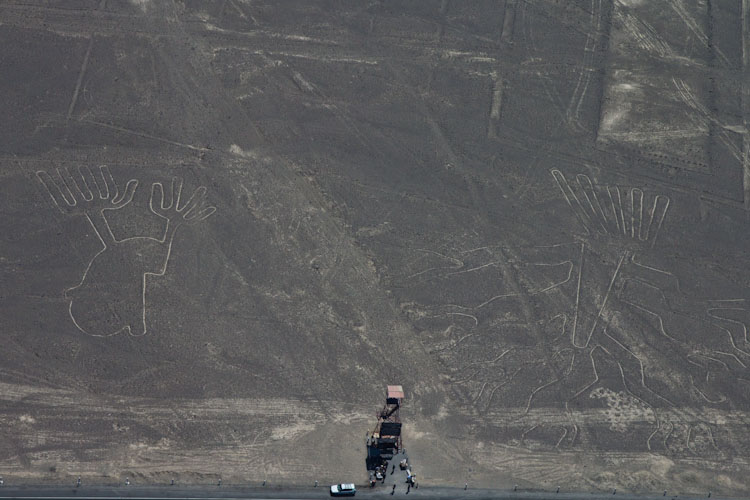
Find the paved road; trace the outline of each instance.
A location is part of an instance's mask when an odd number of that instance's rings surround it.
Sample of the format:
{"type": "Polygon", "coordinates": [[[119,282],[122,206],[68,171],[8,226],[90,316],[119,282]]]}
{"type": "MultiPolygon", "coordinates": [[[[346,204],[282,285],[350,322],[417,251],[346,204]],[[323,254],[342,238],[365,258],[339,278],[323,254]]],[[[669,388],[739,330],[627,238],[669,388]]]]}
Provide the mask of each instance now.
{"type": "MultiPolygon", "coordinates": [[[[6,486],[0,488],[0,498],[22,498],[26,500],[40,500],[70,498],[82,500],[127,498],[133,500],[190,499],[202,500],[223,499],[307,499],[328,497],[328,485],[322,485],[316,488],[241,487],[227,486],[209,488],[203,487],[139,486],[117,487],[95,486],[76,488],[47,487],[31,486],[14,487],[6,486]]],[[[642,496],[623,494],[562,493],[546,492],[515,492],[506,490],[462,489],[424,486],[418,489],[413,489],[408,493],[410,497],[464,499],[478,500],[487,499],[512,500],[614,500],[663,500],[665,499],[696,500],[700,497],[672,496],[642,496]]],[[[357,497],[377,497],[390,496],[391,488],[363,488],[357,492],[357,497]]],[[[397,487],[395,496],[406,496],[406,487],[397,487]]]]}

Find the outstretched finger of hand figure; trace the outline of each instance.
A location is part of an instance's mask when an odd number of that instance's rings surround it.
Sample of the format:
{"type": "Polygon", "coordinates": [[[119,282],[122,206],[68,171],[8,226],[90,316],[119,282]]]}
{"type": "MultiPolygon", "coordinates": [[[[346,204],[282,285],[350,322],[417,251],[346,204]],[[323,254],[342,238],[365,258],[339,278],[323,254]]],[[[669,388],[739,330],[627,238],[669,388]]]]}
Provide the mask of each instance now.
{"type": "Polygon", "coordinates": [[[133,198],[139,182],[137,179],[132,179],[127,182],[124,192],[117,197],[113,197],[112,202],[113,208],[120,208],[130,203],[133,198]]]}
{"type": "Polygon", "coordinates": [[[207,190],[204,186],[200,186],[200,187],[196,189],[189,199],[185,204],[179,211],[183,212],[183,217],[187,219],[189,214],[197,207],[199,207],[204,203],[204,199],[206,195],[207,190]]]}
{"type": "Polygon", "coordinates": [[[37,171],[36,176],[47,192],[55,205],[61,212],[66,213],[68,210],[76,205],[76,200],[66,184],[61,179],[57,181],[46,171],[37,171]]]}

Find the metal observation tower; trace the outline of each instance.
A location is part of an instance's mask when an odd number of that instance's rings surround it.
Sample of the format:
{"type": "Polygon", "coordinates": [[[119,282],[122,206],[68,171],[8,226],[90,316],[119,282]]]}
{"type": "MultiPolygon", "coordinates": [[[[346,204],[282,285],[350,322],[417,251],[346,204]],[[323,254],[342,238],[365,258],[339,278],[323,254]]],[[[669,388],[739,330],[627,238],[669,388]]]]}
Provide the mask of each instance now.
{"type": "Polygon", "coordinates": [[[387,385],[385,406],[377,412],[378,421],[372,433],[367,436],[367,455],[366,464],[371,476],[386,469],[389,462],[398,455],[403,454],[403,449],[401,435],[402,427],[399,412],[404,395],[402,385],[387,385]]]}

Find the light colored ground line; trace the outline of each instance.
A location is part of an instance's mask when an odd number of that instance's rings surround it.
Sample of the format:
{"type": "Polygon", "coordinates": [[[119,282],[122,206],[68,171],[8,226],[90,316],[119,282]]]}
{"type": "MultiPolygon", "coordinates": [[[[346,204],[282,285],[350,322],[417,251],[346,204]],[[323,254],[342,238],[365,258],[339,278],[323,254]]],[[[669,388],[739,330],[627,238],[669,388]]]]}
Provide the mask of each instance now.
{"type": "Polygon", "coordinates": [[[187,148],[195,151],[208,152],[213,151],[210,149],[170,140],[146,133],[97,121],[82,119],[81,122],[88,123],[102,127],[112,129],[121,132],[146,138],[173,145],[187,148]]]}
{"type": "Polygon", "coordinates": [[[92,35],[89,42],[77,80],[73,95],[68,110],[66,118],[70,119],[76,104],[78,96],[82,82],[87,66],[90,54],[92,49],[93,43],[93,35],[92,35]]]}
{"type": "MultiPolygon", "coordinates": [[[[77,80],[73,95],[67,113],[67,119],[70,119],[74,110],[76,104],[83,78],[85,74],[93,44],[94,35],[92,34],[89,39],[89,42],[87,48],[77,80]]],[[[97,10],[103,9],[106,3],[106,0],[102,0],[97,10]]]]}

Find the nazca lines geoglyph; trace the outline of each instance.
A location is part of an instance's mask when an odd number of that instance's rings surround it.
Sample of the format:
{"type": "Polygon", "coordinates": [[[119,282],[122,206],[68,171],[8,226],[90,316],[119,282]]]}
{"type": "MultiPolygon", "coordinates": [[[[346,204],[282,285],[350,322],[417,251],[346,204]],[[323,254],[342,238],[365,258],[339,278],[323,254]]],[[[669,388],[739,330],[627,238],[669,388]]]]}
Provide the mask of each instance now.
{"type": "MultiPolygon", "coordinates": [[[[576,242],[542,247],[516,248],[495,246],[443,253],[432,250],[417,249],[425,257],[413,262],[429,262],[429,266],[406,277],[416,281],[417,294],[429,293],[421,287],[436,278],[443,280],[440,290],[461,289],[468,281],[454,281],[463,276],[486,274],[502,280],[497,288],[487,285],[487,294],[440,293],[441,304],[404,303],[417,322],[422,322],[436,341],[432,354],[457,368],[452,382],[466,390],[467,401],[489,418],[503,399],[515,400],[521,387],[527,395],[513,417],[501,418],[497,424],[521,430],[521,442],[540,428],[558,427],[561,431],[556,447],[577,443],[580,422],[567,405],[578,398],[597,399],[608,408],[587,413],[586,422],[603,422],[618,433],[638,429],[647,450],[710,455],[718,454],[711,422],[689,412],[691,405],[721,404],[731,397],[716,379],[744,375],[750,362],[747,326],[750,322],[750,306],[737,300],[706,301],[685,296],[674,273],[648,264],[660,253],[653,246],[663,233],[672,200],[666,195],[630,187],[597,185],[583,173],[568,179],[560,170],[551,170],[554,182],[581,225],[576,242]],[[553,421],[539,419],[547,405],[566,407],[553,421]],[[515,280],[528,286],[515,288],[506,284],[515,280]],[[675,379],[665,385],[661,373],[675,379]],[[705,448],[697,445],[699,439],[709,443],[705,448]],[[497,344],[487,345],[489,338],[497,338],[497,344]],[[515,341],[524,334],[529,341],[515,341]]],[[[496,411],[505,415],[509,408],[496,411]]]]}
{"type": "Polygon", "coordinates": [[[130,179],[122,193],[107,166],[101,166],[96,175],[87,167],[79,167],[73,172],[67,169],[57,169],[55,177],[44,171],[38,171],[36,175],[57,208],[65,215],[83,215],[89,222],[103,247],[89,262],[78,284],[65,290],[65,297],[70,299],[68,311],[73,322],[80,331],[95,336],[110,336],[126,331],[133,336],[141,336],[147,332],[147,281],[149,276],[162,276],[166,273],[176,231],[182,224],[191,224],[204,220],[215,212],[215,207],[208,205],[205,186],[198,187],[187,200],[183,200],[181,179],[173,178],[168,191],[161,182],[153,182],[149,203],[150,212],[166,221],[162,237],[140,236],[116,239],[105,212],[119,210],[131,203],[139,184],[138,179],[130,179]]]}
{"type": "MultiPolygon", "coordinates": [[[[718,451],[710,427],[706,422],[686,417],[672,398],[674,394],[655,390],[649,382],[663,364],[664,349],[674,352],[693,367],[686,371],[687,387],[671,388],[684,396],[691,394],[699,396],[704,403],[721,404],[727,399],[722,393],[711,395],[713,387],[708,380],[723,370],[723,376],[747,372],[747,323],[735,318],[750,319],[750,314],[743,301],[735,299],[714,301],[706,310],[707,317],[694,317],[705,327],[722,330],[727,335],[709,342],[670,331],[663,316],[672,309],[667,294],[674,298],[682,296],[677,278],[670,272],[645,265],[638,256],[652,248],[663,226],[670,204],[670,198],[664,194],[646,195],[641,189],[595,185],[588,176],[579,173],[571,183],[560,170],[551,170],[552,174],[566,201],[581,223],[589,237],[582,241],[571,340],[573,348],[588,353],[594,379],[574,395],[594,386],[600,379],[595,352],[600,350],[617,365],[625,392],[623,396],[637,402],[651,414],[655,427],[645,443],[650,451],[656,435],[661,434],[664,447],[674,449],[673,438],[678,427],[684,429],[685,449],[690,450],[691,436],[698,432],[708,433],[712,453],[718,451]],[[623,306],[644,318],[655,330],[656,336],[640,331],[646,324],[616,321],[612,318],[624,318],[623,306]],[[611,275],[606,286],[591,280],[601,279],[602,273],[584,273],[584,265],[589,259],[604,269],[610,268],[611,275]],[[584,258],[588,246],[597,247],[595,259],[584,258]]],[[[532,391],[527,412],[535,391],[543,389],[544,385],[532,391]]]]}
{"type": "Polygon", "coordinates": [[[551,172],[567,203],[574,212],[588,234],[616,248],[617,262],[601,301],[596,301],[597,297],[592,297],[591,303],[598,303],[598,311],[593,319],[583,317],[585,313],[581,310],[582,288],[585,295],[591,284],[582,283],[586,242],[582,243],[576,299],[576,307],[573,321],[572,342],[575,347],[582,348],[587,347],[603,313],[610,295],[624,263],[633,262],[639,250],[653,247],[661,229],[671,201],[666,195],[645,196],[642,190],[635,188],[622,188],[618,186],[595,186],[586,174],[578,174],[573,183],[569,182],[560,170],[553,169],[551,172]]]}
{"type": "MultiPolygon", "coordinates": [[[[680,293],[677,278],[670,272],[648,266],[639,262],[638,253],[652,248],[661,229],[671,201],[667,196],[659,194],[648,198],[641,189],[594,185],[589,177],[583,174],[576,175],[576,181],[570,184],[560,170],[551,170],[552,174],[567,202],[583,225],[587,233],[595,237],[581,244],[582,256],[588,244],[600,238],[620,250],[615,273],[610,281],[609,293],[623,265],[628,265],[639,276],[624,278],[619,292],[625,292],[630,284],[637,282],[640,287],[651,287],[662,295],[665,290],[671,289],[676,293],[680,293]]],[[[748,324],[731,316],[750,319],[750,306],[746,299],[713,299],[704,304],[706,320],[725,334],[725,346],[728,352],[718,351],[719,355],[729,358],[738,366],[745,368],[746,364],[739,356],[750,358],[750,342],[747,331],[748,324]]],[[[621,297],[622,302],[658,316],[643,305],[621,297]]],[[[660,316],[658,322],[662,336],[675,340],[666,330],[660,316]]],[[[579,265],[579,284],[576,301],[578,306],[581,295],[580,275],[584,265],[583,258],[579,265]]],[[[689,363],[694,357],[711,358],[708,354],[697,352],[687,356],[689,363]]],[[[573,343],[578,347],[587,346],[591,331],[585,343],[578,342],[574,327],[573,343]]],[[[607,293],[600,308],[606,306],[607,293]]]]}
{"type": "MultiPolygon", "coordinates": [[[[581,174],[577,175],[574,182],[569,182],[560,170],[552,170],[552,174],[566,201],[583,225],[587,233],[593,237],[581,243],[582,256],[586,248],[604,239],[604,244],[615,248],[614,257],[617,261],[605,295],[599,306],[600,312],[607,306],[606,300],[624,266],[628,268],[618,288],[620,302],[649,313],[656,317],[660,336],[675,342],[681,342],[668,332],[660,315],[650,309],[659,306],[668,307],[665,291],[675,295],[681,295],[677,278],[670,272],[643,264],[638,255],[652,248],[663,225],[670,203],[669,197],[659,194],[647,197],[641,189],[594,185],[588,176],[581,174]],[[653,289],[661,299],[662,304],[649,303],[629,297],[629,289],[633,286],[653,289]]],[[[750,317],[750,310],[745,299],[713,299],[702,305],[705,310],[704,321],[726,334],[719,350],[713,351],[714,355],[723,356],[739,367],[746,368],[744,355],[750,357],[750,345],[747,332],[747,321],[750,317]]],[[[581,283],[584,264],[583,257],[579,264],[579,280],[576,301],[577,310],[583,292],[582,288],[591,288],[591,283],[581,283]]],[[[702,352],[696,350],[686,356],[689,363],[695,358],[712,359],[708,351],[702,352]]],[[[583,343],[579,341],[574,328],[573,343],[576,347],[586,347],[591,339],[591,330],[583,343]]],[[[727,367],[724,361],[715,363],[727,367]]],[[[714,402],[702,395],[707,402],[714,402]]]]}
{"type": "Polygon", "coordinates": [[[664,195],[655,195],[650,201],[639,188],[622,188],[618,186],[595,186],[587,175],[578,173],[573,184],[569,183],[561,171],[554,169],[551,172],[566,201],[583,225],[588,234],[596,233],[648,243],[652,248],[661,229],[670,204],[670,198],[664,195]]]}
{"type": "MultiPolygon", "coordinates": [[[[574,349],[586,354],[590,361],[591,381],[576,392],[574,398],[593,386],[600,380],[598,356],[603,361],[608,358],[616,365],[626,396],[640,402],[657,414],[655,407],[675,407],[669,395],[653,389],[649,381],[660,363],[662,350],[666,346],[680,350],[685,347],[669,331],[665,325],[661,311],[669,310],[669,304],[664,292],[679,294],[679,283],[673,273],[646,265],[640,261],[639,255],[653,248],[662,229],[671,201],[669,197],[663,194],[647,195],[639,188],[610,185],[595,185],[587,175],[579,173],[571,183],[560,170],[552,169],[551,173],[565,200],[589,236],[581,241],[574,311],[570,333],[570,343],[574,349]],[[636,314],[656,329],[658,337],[645,341],[652,334],[640,331],[646,325],[634,326],[632,314],[636,314]],[[624,315],[632,319],[623,321],[612,321],[624,315]]],[[[657,431],[663,425],[657,416],[657,431]]],[[[646,444],[651,449],[650,438],[646,444]]]]}

